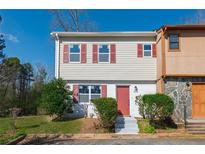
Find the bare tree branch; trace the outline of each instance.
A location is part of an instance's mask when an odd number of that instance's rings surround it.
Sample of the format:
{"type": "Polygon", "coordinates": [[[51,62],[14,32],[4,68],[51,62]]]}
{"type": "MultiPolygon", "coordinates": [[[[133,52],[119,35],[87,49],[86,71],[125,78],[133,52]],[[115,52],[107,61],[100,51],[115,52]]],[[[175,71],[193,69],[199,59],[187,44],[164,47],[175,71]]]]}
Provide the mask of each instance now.
{"type": "Polygon", "coordinates": [[[56,18],[54,18],[58,21],[56,21],[59,25],[61,27],[66,31],[69,31],[70,29],[69,25],[67,25],[67,23],[63,20],[63,16],[61,14],[58,10],[51,10],[51,11],[56,18]]]}
{"type": "Polygon", "coordinates": [[[78,10],[75,9],[71,10],[51,10],[52,13],[54,17],[55,23],[55,24],[59,26],[59,28],[63,30],[64,31],[70,31],[74,32],[85,31],[96,31],[97,29],[97,27],[95,23],[94,25],[94,21],[90,20],[87,15],[85,11],[81,10],[78,10]]]}
{"type": "Polygon", "coordinates": [[[183,23],[188,24],[205,24],[205,10],[197,10],[195,14],[194,12],[194,14],[190,16],[191,15],[184,17],[183,18],[183,23]]]}
{"type": "Polygon", "coordinates": [[[72,23],[74,23],[76,29],[75,30],[77,33],[79,30],[79,15],[78,10],[69,10],[69,13],[72,20],[72,23]]]}

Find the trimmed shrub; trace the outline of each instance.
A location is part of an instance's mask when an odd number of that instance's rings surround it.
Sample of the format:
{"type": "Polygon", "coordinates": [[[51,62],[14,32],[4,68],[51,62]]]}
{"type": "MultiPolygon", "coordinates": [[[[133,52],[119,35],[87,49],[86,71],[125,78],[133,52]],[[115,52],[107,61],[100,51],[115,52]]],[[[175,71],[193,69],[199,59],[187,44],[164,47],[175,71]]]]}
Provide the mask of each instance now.
{"type": "Polygon", "coordinates": [[[149,95],[144,95],[142,98],[142,104],[138,107],[140,107],[140,109],[142,116],[144,116],[152,121],[157,119],[162,120],[166,119],[166,118],[171,116],[173,113],[174,107],[174,103],[170,97],[164,94],[147,94],[149,95]]]}
{"type": "Polygon", "coordinates": [[[111,98],[99,98],[97,99],[93,99],[92,101],[96,107],[98,113],[100,117],[101,122],[103,127],[110,130],[111,129],[114,127],[115,122],[118,115],[117,106],[117,101],[115,99],[111,98]]]}

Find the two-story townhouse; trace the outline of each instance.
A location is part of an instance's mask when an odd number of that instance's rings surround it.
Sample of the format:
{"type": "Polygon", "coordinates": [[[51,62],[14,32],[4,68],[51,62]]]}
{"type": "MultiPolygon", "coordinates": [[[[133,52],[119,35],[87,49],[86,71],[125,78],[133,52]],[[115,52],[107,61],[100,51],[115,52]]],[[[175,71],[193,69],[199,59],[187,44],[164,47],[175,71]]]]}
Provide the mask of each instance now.
{"type": "Polygon", "coordinates": [[[184,118],[188,119],[199,118],[205,118],[205,25],[176,25],[174,26],[164,26],[157,30],[156,45],[157,43],[157,91],[160,92],[165,93],[171,96],[175,103],[174,119],[179,122],[184,120],[184,118]]]}
{"type": "Polygon", "coordinates": [[[157,56],[155,40],[156,32],[54,32],[50,34],[55,38],[55,77],[58,78],[60,77],[67,81],[70,88],[74,93],[73,95],[75,104],[74,107],[74,112],[83,115],[88,111],[88,116],[94,115],[94,108],[89,100],[100,97],[109,97],[116,98],[118,105],[119,114],[126,116],[140,116],[138,110],[138,106],[136,102],[136,96],[145,94],[156,93],[157,65],[156,55],[157,56]]]}

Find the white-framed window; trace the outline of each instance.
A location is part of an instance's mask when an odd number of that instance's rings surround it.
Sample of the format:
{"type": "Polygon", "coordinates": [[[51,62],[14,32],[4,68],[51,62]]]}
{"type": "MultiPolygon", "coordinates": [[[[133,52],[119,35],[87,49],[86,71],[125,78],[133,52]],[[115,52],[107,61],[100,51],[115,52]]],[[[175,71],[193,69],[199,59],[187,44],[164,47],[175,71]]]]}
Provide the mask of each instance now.
{"type": "Polygon", "coordinates": [[[91,99],[94,99],[102,97],[101,96],[101,86],[97,85],[91,85],[90,88],[91,95],[91,99]]]}
{"type": "Polygon", "coordinates": [[[89,101],[89,89],[88,85],[79,85],[79,102],[82,103],[88,103],[89,101]]]}
{"type": "Polygon", "coordinates": [[[151,57],[152,55],[152,45],[150,44],[144,44],[143,47],[143,52],[144,50],[143,55],[145,57],[151,57]]]}
{"type": "Polygon", "coordinates": [[[100,98],[101,96],[101,86],[99,85],[79,85],[79,103],[89,103],[91,99],[93,99],[100,98]]]}
{"type": "Polygon", "coordinates": [[[106,44],[100,44],[98,48],[98,62],[101,63],[109,63],[110,61],[110,45],[106,44]]]}
{"type": "Polygon", "coordinates": [[[70,50],[68,51],[70,51],[69,54],[70,57],[69,58],[71,63],[79,63],[81,60],[81,56],[80,52],[81,54],[81,49],[80,44],[70,44],[69,47],[70,50]]]}
{"type": "Polygon", "coordinates": [[[169,37],[169,49],[179,49],[179,34],[170,34],[169,37]]]}

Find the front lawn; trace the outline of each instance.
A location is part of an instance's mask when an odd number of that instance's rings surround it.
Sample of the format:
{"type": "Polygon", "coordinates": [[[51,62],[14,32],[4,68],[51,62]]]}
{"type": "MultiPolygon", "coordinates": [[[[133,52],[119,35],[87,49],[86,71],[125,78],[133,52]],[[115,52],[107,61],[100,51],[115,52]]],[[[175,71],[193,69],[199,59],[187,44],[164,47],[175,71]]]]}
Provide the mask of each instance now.
{"type": "MultiPolygon", "coordinates": [[[[49,116],[44,115],[42,116],[32,116],[18,117],[16,124],[17,129],[16,132],[19,133],[19,132],[22,133],[23,132],[27,134],[52,134],[56,133],[63,134],[71,133],[72,134],[79,133],[81,129],[82,123],[82,119],[77,119],[61,121],[51,121],[49,120],[49,116]]],[[[5,144],[5,142],[11,138],[13,138],[11,135],[12,130],[11,123],[11,119],[9,118],[0,118],[0,144],[5,144]]]]}

